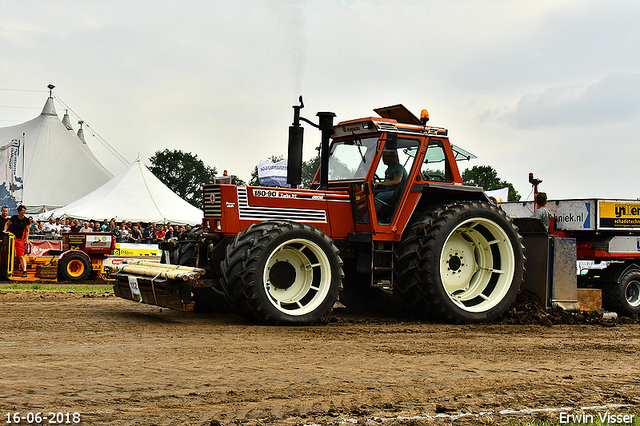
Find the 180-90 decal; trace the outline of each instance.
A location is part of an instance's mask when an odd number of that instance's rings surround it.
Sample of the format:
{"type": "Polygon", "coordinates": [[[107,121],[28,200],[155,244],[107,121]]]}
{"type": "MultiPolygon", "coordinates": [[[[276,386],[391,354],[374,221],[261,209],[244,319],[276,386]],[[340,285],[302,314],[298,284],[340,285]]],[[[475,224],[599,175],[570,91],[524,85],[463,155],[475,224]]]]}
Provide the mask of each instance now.
{"type": "Polygon", "coordinates": [[[298,194],[292,193],[283,192],[275,190],[253,189],[253,196],[256,197],[279,198],[310,198],[314,200],[322,200],[324,196],[320,195],[313,195],[310,197],[298,194]]]}

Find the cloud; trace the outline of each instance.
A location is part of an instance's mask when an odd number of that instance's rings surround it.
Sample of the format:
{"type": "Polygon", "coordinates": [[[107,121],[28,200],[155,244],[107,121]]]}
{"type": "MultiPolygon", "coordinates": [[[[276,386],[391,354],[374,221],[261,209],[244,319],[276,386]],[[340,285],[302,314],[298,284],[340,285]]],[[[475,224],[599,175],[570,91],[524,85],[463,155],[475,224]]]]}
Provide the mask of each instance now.
{"type": "Polygon", "coordinates": [[[607,76],[596,83],[588,86],[576,85],[557,86],[548,88],[539,93],[530,93],[522,97],[518,102],[515,108],[505,111],[499,111],[499,109],[487,110],[480,115],[480,119],[494,119],[506,121],[509,125],[521,129],[535,129],[558,126],[582,126],[610,124],[630,119],[637,115],[640,110],[640,73],[615,73],[607,76]]]}

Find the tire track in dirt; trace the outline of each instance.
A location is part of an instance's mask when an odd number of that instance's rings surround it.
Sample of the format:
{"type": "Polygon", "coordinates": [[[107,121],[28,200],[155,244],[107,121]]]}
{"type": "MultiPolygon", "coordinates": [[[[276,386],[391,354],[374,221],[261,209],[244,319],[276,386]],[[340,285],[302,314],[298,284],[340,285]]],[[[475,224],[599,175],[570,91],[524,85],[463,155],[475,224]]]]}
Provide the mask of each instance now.
{"type": "MultiPolygon", "coordinates": [[[[414,423],[401,423],[400,417],[448,415],[530,409],[618,404],[640,404],[639,367],[636,359],[640,344],[640,324],[521,325],[499,324],[458,326],[422,323],[404,318],[364,318],[339,310],[323,324],[310,327],[269,327],[252,325],[233,314],[205,314],[176,312],[102,295],[87,297],[78,295],[0,293],[0,361],[2,369],[0,408],[4,411],[79,411],[87,424],[122,425],[244,424],[253,425],[337,424],[340,420],[353,419],[362,424],[374,424],[374,418],[392,419],[385,424],[434,424],[432,418],[414,419],[414,423]]],[[[454,420],[456,424],[472,421],[467,417],[454,420]]],[[[554,416],[542,411],[532,416],[554,416]]]]}

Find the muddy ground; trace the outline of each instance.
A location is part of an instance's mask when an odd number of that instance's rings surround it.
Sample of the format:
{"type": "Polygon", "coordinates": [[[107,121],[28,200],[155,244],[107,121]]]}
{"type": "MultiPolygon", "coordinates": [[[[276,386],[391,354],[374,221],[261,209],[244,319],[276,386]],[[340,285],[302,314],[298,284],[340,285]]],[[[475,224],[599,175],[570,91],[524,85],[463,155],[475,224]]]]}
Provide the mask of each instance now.
{"type": "MultiPolygon", "coordinates": [[[[540,315],[523,324],[496,324],[459,326],[423,323],[395,316],[368,319],[339,308],[324,324],[307,327],[269,327],[252,325],[234,314],[182,313],[102,295],[0,292],[0,422],[7,424],[7,414],[78,412],[84,425],[321,425],[358,424],[371,425],[514,424],[515,419],[559,419],[560,411],[575,414],[580,407],[593,406],[591,414],[613,412],[640,413],[640,326],[632,321],[604,321],[593,317],[581,318],[580,324],[559,324],[540,315]]],[[[515,312],[505,322],[521,322],[522,315],[515,312]]]]}

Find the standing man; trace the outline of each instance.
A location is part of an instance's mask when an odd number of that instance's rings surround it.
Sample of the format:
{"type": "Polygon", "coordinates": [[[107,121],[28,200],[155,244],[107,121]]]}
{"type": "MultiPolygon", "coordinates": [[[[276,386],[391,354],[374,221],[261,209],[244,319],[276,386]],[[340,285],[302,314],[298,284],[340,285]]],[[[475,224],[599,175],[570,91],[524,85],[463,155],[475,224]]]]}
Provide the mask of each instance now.
{"type": "Polygon", "coordinates": [[[11,230],[15,237],[15,247],[16,255],[19,257],[23,272],[22,277],[27,277],[27,264],[25,256],[25,245],[30,244],[29,237],[29,233],[30,223],[29,219],[25,216],[26,212],[26,208],[23,204],[17,207],[18,215],[14,215],[4,224],[4,232],[11,230]]]}
{"type": "Polygon", "coordinates": [[[56,228],[53,217],[52,217],[42,226],[42,230],[46,237],[50,239],[54,239],[56,231],[56,228]]]}
{"type": "Polygon", "coordinates": [[[546,208],[547,200],[547,194],[544,192],[540,192],[536,195],[535,204],[536,208],[534,212],[532,217],[538,218],[540,220],[548,233],[552,214],[549,209],[546,208]]]}
{"type": "Polygon", "coordinates": [[[70,230],[72,232],[80,232],[81,227],[78,219],[73,219],[70,230]]]}
{"type": "Polygon", "coordinates": [[[0,221],[0,229],[4,229],[4,226],[9,219],[8,215],[9,209],[10,208],[6,205],[3,205],[1,208],[0,221]]]}
{"type": "Polygon", "coordinates": [[[155,233],[155,237],[154,242],[155,242],[159,243],[164,241],[166,235],[164,229],[164,225],[160,224],[157,229],[155,233]]]}

